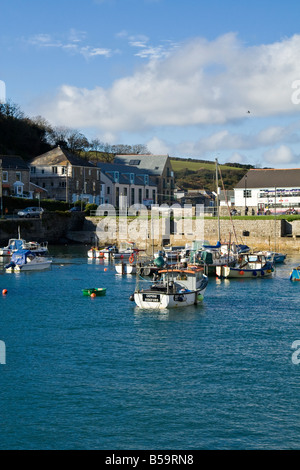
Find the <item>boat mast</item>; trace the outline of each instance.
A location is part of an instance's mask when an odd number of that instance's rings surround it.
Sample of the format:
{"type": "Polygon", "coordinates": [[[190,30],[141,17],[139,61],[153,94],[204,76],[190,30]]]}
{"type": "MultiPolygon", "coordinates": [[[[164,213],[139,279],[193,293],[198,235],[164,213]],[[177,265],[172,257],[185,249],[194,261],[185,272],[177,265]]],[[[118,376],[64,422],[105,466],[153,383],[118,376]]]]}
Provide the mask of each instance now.
{"type": "Polygon", "coordinates": [[[219,191],[218,182],[218,160],[217,158],[215,159],[216,163],[216,191],[217,195],[216,198],[217,208],[218,226],[218,241],[220,241],[220,222],[219,205],[219,198],[218,189],[219,191]]]}

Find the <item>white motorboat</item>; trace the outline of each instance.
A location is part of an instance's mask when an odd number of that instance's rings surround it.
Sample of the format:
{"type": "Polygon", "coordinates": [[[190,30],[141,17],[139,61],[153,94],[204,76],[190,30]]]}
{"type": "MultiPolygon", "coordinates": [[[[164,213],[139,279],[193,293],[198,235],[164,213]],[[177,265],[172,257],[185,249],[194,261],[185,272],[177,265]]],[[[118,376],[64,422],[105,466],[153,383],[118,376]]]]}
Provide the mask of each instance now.
{"type": "Polygon", "coordinates": [[[101,249],[97,247],[93,247],[89,250],[88,251],[88,258],[93,259],[102,259],[104,258],[109,260],[113,253],[117,253],[118,251],[117,247],[114,245],[101,249]]]}
{"type": "Polygon", "coordinates": [[[8,272],[33,271],[38,270],[44,270],[50,268],[52,261],[52,259],[39,256],[29,250],[22,250],[22,249],[13,253],[10,263],[5,266],[5,270],[8,272]]]}
{"type": "Polygon", "coordinates": [[[120,248],[116,252],[112,253],[112,258],[115,259],[129,259],[137,250],[134,242],[126,242],[120,244],[120,248]]]}
{"type": "Polygon", "coordinates": [[[142,309],[164,309],[196,305],[202,302],[206,288],[208,283],[208,279],[202,268],[193,269],[167,269],[159,271],[162,277],[160,281],[156,283],[152,283],[149,288],[142,288],[138,279],[136,288],[131,300],[134,300],[137,306],[142,309]]]}
{"type": "Polygon", "coordinates": [[[14,238],[13,239],[9,239],[8,244],[6,247],[0,248],[0,256],[10,256],[15,252],[22,249],[27,250],[29,250],[38,255],[44,255],[48,253],[48,243],[46,242],[40,243],[33,241],[27,242],[23,239],[19,238],[18,239],[14,238]]]}

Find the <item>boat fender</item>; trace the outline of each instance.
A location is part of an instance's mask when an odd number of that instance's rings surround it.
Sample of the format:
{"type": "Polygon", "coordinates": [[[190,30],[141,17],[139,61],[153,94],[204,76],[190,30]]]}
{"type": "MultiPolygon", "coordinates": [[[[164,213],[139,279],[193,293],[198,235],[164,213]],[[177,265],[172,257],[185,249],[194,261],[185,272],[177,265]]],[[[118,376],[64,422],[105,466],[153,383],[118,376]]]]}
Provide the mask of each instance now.
{"type": "Polygon", "coordinates": [[[243,276],[244,275],[244,271],[240,270],[242,271],[239,271],[239,274],[243,276]]]}
{"type": "Polygon", "coordinates": [[[134,301],[134,294],[132,294],[129,298],[130,301],[134,301]]]}
{"type": "Polygon", "coordinates": [[[134,260],[134,256],[132,253],[129,258],[130,265],[131,264],[133,264],[134,260]]]}
{"type": "Polygon", "coordinates": [[[257,277],[255,276],[257,276],[257,271],[253,271],[253,276],[257,277]]]}
{"type": "Polygon", "coordinates": [[[263,275],[265,274],[263,270],[261,270],[261,276],[265,276],[263,275]]]}

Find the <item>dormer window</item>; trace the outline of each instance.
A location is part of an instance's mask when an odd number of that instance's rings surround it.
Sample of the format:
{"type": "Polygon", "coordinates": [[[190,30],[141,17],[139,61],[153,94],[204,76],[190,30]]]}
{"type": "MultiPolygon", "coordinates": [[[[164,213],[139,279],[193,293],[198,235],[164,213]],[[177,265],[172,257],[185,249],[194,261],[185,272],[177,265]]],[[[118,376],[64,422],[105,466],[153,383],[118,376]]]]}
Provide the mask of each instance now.
{"type": "Polygon", "coordinates": [[[114,180],[117,184],[119,181],[119,172],[118,171],[114,171],[114,180]]]}
{"type": "Polygon", "coordinates": [[[135,180],[135,176],[134,173],[130,173],[130,184],[134,184],[135,180]]]}

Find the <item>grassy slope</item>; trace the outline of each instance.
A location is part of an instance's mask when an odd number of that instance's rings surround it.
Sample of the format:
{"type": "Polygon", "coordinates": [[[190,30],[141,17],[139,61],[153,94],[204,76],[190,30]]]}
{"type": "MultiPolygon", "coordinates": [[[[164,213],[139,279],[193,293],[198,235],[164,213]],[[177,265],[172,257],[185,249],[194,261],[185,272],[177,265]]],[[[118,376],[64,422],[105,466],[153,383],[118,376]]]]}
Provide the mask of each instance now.
{"type": "MultiPolygon", "coordinates": [[[[179,160],[170,160],[175,173],[176,183],[180,188],[187,190],[205,189],[215,191],[215,186],[216,168],[214,162],[209,162],[191,161],[183,159],[179,160]]],[[[234,167],[223,165],[219,165],[219,179],[221,171],[225,189],[230,190],[234,188],[248,170],[246,167],[234,167]]],[[[222,189],[222,182],[220,178],[220,186],[222,189]]]]}

